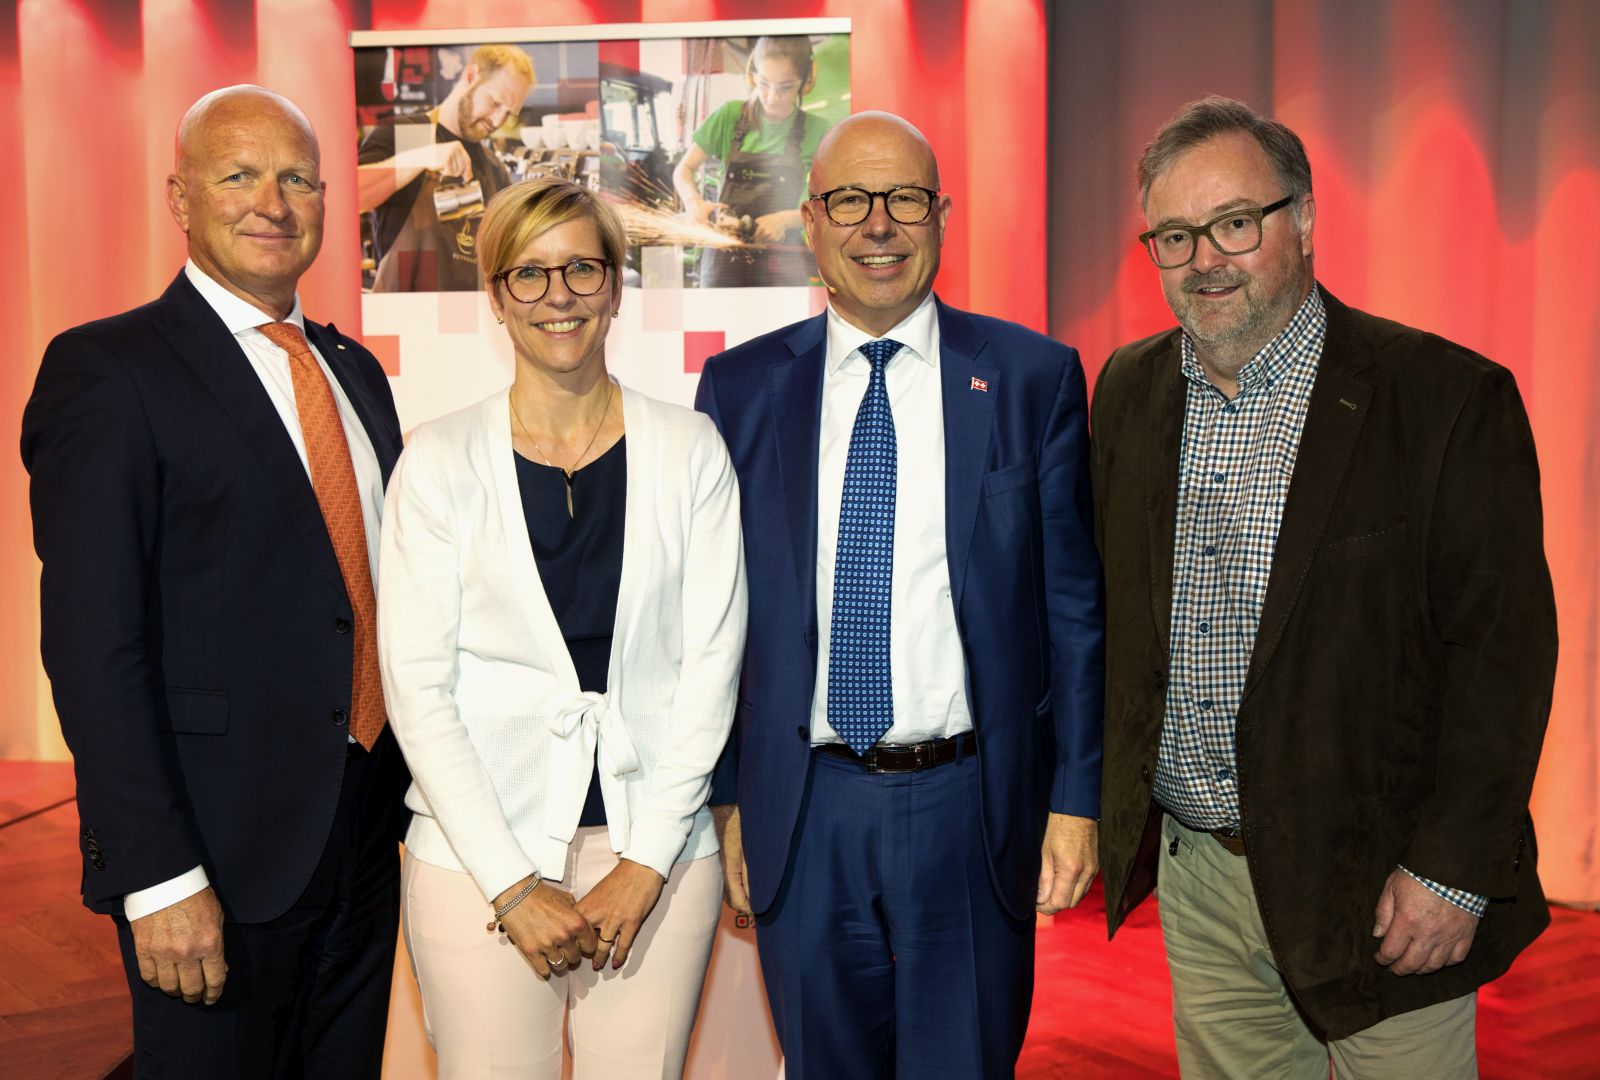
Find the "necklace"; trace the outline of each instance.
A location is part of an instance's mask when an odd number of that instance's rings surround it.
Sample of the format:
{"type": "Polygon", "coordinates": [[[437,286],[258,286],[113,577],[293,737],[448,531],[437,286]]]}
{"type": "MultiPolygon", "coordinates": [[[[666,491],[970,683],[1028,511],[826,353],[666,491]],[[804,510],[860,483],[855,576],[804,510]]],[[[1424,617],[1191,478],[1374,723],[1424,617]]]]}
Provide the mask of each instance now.
{"type": "Polygon", "coordinates": [[[522,420],[515,404],[514,396],[508,395],[513,420],[532,446],[543,463],[562,472],[566,486],[566,500],[569,517],[574,517],[573,485],[572,480],[575,472],[593,446],[608,415],[615,390],[615,383],[608,383],[608,392],[605,407],[585,447],[574,460],[572,469],[568,469],[557,465],[546,455],[522,420]]]}

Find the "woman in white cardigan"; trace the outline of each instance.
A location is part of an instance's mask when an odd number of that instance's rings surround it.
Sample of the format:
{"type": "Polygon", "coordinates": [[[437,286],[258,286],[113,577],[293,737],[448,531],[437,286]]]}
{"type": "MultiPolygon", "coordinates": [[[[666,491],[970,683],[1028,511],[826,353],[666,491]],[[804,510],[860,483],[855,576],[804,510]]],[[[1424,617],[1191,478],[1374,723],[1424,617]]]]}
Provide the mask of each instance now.
{"type": "Polygon", "coordinates": [[[731,728],[746,614],[737,486],[725,448],[706,417],[619,387],[606,372],[605,339],[620,300],[624,234],[616,213],[588,191],[561,180],[529,180],[500,192],[485,214],[477,242],[490,305],[512,339],[516,377],[507,392],[415,429],[388,488],[379,565],[379,649],[389,716],[414,776],[403,885],[404,927],[442,1077],[559,1077],[566,1024],[578,1079],[680,1076],[718,917],[722,878],[707,802],[712,772],[731,728]]]}

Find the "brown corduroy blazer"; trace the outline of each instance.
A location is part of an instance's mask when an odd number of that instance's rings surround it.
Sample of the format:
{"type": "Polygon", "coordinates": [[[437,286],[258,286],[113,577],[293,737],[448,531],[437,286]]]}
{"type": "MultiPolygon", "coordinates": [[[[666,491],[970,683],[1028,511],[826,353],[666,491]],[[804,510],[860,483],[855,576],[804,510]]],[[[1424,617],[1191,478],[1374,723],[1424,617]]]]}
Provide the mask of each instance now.
{"type": "MultiPolygon", "coordinates": [[[[1498,976],[1550,920],[1538,879],[1528,802],[1552,695],[1556,649],[1555,602],[1543,550],[1538,468],[1529,423],[1510,371],[1443,339],[1348,308],[1323,291],[1329,325],[1282,521],[1236,728],[1242,828],[1254,887],[1276,959],[1298,1003],[1328,1038],[1341,1038],[1396,1014],[1457,997],[1498,976]],[[1371,931],[1380,887],[1397,864],[1438,882],[1493,897],[1466,962],[1429,975],[1395,976],[1375,962],[1371,931]]],[[[1098,539],[1107,581],[1107,671],[1101,841],[1110,933],[1154,887],[1159,819],[1151,795],[1166,694],[1179,448],[1185,405],[1178,330],[1119,348],[1099,376],[1091,416],[1098,539]]]]}

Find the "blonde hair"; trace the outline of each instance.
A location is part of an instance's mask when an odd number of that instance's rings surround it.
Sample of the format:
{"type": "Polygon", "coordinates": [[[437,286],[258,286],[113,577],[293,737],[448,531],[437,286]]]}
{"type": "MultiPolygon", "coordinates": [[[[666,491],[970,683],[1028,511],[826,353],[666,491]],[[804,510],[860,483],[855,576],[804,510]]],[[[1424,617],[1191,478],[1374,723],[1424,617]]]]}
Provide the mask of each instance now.
{"type": "Polygon", "coordinates": [[[478,47],[472,54],[468,63],[477,67],[481,78],[487,78],[502,68],[511,68],[524,77],[531,86],[536,82],[535,71],[531,58],[521,48],[504,44],[486,44],[478,47]]]}
{"type": "Polygon", "coordinates": [[[627,243],[624,226],[615,210],[597,195],[567,179],[537,176],[504,188],[489,201],[476,238],[479,266],[486,287],[496,273],[510,268],[521,251],[535,237],[555,226],[577,220],[593,220],[599,234],[603,255],[611,264],[613,288],[619,287],[627,243]]]}

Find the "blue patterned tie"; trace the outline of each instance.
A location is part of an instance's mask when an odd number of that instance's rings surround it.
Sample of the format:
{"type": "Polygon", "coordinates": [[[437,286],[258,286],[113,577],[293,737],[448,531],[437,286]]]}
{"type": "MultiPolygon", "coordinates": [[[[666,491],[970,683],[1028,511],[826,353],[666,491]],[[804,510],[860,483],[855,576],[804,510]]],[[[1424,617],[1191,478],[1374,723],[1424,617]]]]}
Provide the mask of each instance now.
{"type": "Polygon", "coordinates": [[[886,364],[903,346],[884,338],[864,344],[859,350],[871,364],[869,382],[854,421],[845,467],[834,583],[828,685],[828,722],[857,755],[864,755],[892,726],[892,690],[890,664],[891,597],[897,458],[895,430],[885,383],[886,364]]]}

